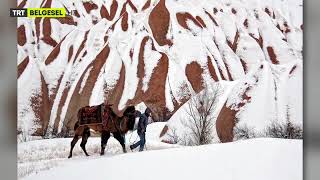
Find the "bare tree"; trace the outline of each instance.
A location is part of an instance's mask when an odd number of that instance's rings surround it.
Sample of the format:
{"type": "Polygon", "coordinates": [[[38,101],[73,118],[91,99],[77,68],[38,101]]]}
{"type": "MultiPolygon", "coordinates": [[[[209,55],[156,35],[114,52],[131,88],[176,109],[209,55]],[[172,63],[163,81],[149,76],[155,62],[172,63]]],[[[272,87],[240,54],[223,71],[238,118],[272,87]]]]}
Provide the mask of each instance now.
{"type": "Polygon", "coordinates": [[[216,83],[215,86],[210,88],[206,87],[198,94],[194,96],[189,100],[188,105],[186,112],[187,118],[181,122],[186,128],[190,130],[190,133],[184,137],[185,145],[199,145],[208,144],[212,142],[213,136],[213,129],[215,125],[214,121],[215,117],[214,118],[213,112],[216,108],[216,104],[219,97],[221,93],[221,87],[216,83]]]}

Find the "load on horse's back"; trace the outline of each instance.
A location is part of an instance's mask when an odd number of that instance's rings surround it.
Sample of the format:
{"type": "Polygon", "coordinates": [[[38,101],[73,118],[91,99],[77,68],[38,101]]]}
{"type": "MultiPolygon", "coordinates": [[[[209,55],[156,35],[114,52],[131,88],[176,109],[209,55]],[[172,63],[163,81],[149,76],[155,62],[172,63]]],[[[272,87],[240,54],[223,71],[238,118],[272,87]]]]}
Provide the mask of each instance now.
{"type": "Polygon", "coordinates": [[[124,134],[128,132],[129,130],[133,130],[135,122],[135,106],[130,106],[126,108],[122,116],[120,117],[112,110],[111,105],[100,104],[96,106],[86,106],[79,109],[77,116],[78,120],[75,124],[74,129],[74,137],[71,143],[71,147],[68,159],[71,158],[73,149],[78,140],[82,137],[82,140],[80,145],[86,155],[89,156],[86,150],[86,144],[88,139],[90,135],[90,129],[101,133],[101,155],[103,155],[107,142],[110,137],[110,133],[112,133],[114,138],[118,140],[121,145],[124,153],[126,152],[125,145],[124,134]]]}
{"type": "Polygon", "coordinates": [[[117,115],[112,111],[111,106],[113,105],[109,105],[101,104],[100,105],[94,106],[86,106],[79,109],[78,114],[77,116],[79,121],[79,125],[85,125],[89,124],[102,123],[105,128],[106,128],[107,124],[110,119],[115,117],[117,115]]]}

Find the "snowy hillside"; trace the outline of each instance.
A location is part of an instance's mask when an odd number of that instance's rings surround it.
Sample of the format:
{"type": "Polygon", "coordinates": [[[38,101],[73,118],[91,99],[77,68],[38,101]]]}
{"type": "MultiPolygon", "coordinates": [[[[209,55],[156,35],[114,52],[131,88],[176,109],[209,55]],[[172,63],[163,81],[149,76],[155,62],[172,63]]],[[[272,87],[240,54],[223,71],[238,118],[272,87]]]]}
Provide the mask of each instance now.
{"type": "Polygon", "coordinates": [[[302,124],[302,37],[303,31],[302,0],[190,0],[82,0],[18,0],[18,7],[64,7],[73,12],[73,16],[62,18],[19,18],[17,26],[18,36],[18,130],[25,135],[40,135],[53,132],[57,133],[66,132],[73,128],[77,111],[80,107],[105,102],[113,104],[114,110],[120,114],[125,107],[132,104],[136,105],[142,103],[151,108],[155,119],[168,120],[189,98],[202,90],[206,83],[221,82],[225,88],[224,96],[221,100],[216,123],[217,132],[222,142],[232,141],[233,136],[232,131],[236,125],[247,124],[258,130],[262,129],[272,121],[284,122],[288,119],[297,124],[302,124]]]}
{"type": "MultiPolygon", "coordinates": [[[[302,140],[267,139],[260,138],[251,140],[232,142],[233,143],[215,144],[195,147],[175,148],[171,148],[163,150],[155,150],[149,151],[160,145],[159,143],[147,147],[151,149],[145,152],[121,154],[109,152],[107,156],[100,157],[95,155],[90,157],[85,157],[82,153],[75,159],[68,160],[64,157],[57,159],[50,158],[44,159],[39,158],[38,154],[45,151],[45,147],[48,147],[54,141],[61,144],[55,152],[58,156],[62,147],[66,147],[70,139],[58,139],[50,140],[50,144],[43,141],[33,141],[20,144],[19,153],[21,153],[19,157],[18,162],[24,161],[24,165],[18,164],[19,173],[29,167],[30,172],[19,179],[30,180],[45,179],[49,180],[54,179],[85,179],[132,180],[151,179],[155,180],[172,179],[178,179],[191,180],[200,179],[207,180],[211,179],[230,180],[237,179],[258,180],[301,180],[303,175],[302,140]],[[42,169],[35,171],[33,168],[42,163],[42,169]],[[30,147],[37,147],[43,146],[42,151],[39,149],[30,149],[30,147]],[[39,150],[36,152],[30,153],[32,150],[39,150]],[[27,145],[28,149],[24,149],[27,145]]],[[[112,148],[116,147],[119,152],[121,147],[112,144],[112,148]]],[[[68,154],[66,151],[64,155],[68,154]]]]}

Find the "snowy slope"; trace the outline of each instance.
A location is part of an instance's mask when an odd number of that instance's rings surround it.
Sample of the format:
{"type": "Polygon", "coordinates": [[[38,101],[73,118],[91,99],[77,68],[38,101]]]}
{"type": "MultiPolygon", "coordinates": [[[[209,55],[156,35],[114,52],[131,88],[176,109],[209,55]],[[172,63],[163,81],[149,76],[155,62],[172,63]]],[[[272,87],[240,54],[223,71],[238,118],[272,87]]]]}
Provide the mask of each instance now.
{"type": "Polygon", "coordinates": [[[105,102],[114,104],[114,111],[120,114],[125,107],[132,104],[136,105],[142,102],[153,110],[154,119],[167,120],[193,95],[201,91],[205,83],[220,82],[233,88],[227,97],[221,98],[222,107],[217,120],[217,130],[220,138],[230,142],[231,134],[220,134],[218,129],[229,129],[234,127],[225,127],[223,122],[240,121],[261,130],[270,120],[283,121],[288,117],[298,124],[302,124],[302,38],[303,31],[302,12],[302,0],[227,0],[208,1],[128,0],[88,0],[84,1],[54,0],[18,0],[18,7],[64,7],[75,12],[73,16],[60,19],[40,18],[32,19],[19,17],[17,26],[18,36],[18,129],[26,135],[42,135],[46,133],[61,133],[73,128],[77,110],[82,106],[99,104],[105,102]]]}
{"type": "MultiPolygon", "coordinates": [[[[73,160],[67,160],[60,164],[60,166],[38,172],[22,178],[26,180],[29,179],[35,180],[40,179],[92,179],[125,180],[130,179],[134,180],[147,179],[159,180],[166,179],[182,179],[186,180],[203,179],[213,179],[230,180],[234,179],[261,180],[281,180],[285,179],[296,180],[301,180],[303,167],[302,150],[302,140],[268,139],[258,138],[260,139],[255,139],[230,143],[208,145],[202,146],[170,149],[123,154],[108,157],[84,158],[73,160]]],[[[41,144],[40,140],[33,143],[41,144]]]]}

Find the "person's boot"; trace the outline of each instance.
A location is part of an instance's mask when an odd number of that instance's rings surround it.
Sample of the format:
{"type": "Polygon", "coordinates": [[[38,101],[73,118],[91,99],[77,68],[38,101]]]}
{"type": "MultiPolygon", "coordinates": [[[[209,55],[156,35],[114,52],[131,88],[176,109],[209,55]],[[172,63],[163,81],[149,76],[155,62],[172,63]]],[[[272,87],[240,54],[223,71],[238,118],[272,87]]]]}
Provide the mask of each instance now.
{"type": "Polygon", "coordinates": [[[134,148],[133,145],[131,145],[129,146],[131,151],[133,151],[134,148]]]}
{"type": "Polygon", "coordinates": [[[140,147],[139,150],[139,152],[142,152],[144,148],[142,147],[140,147]]]}

